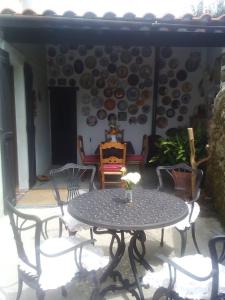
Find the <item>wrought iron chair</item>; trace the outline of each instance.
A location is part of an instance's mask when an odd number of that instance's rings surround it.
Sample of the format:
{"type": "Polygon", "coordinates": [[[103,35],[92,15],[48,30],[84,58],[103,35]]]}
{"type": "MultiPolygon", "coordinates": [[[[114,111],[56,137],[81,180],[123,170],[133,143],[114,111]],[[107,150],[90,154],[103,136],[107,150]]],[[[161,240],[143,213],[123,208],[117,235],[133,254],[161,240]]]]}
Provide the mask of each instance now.
{"type": "Polygon", "coordinates": [[[91,237],[93,239],[92,229],[90,226],[79,221],[70,215],[67,209],[68,203],[71,199],[83,193],[88,192],[95,189],[94,180],[95,175],[96,171],[96,167],[92,165],[80,165],[72,163],[69,163],[59,168],[53,169],[49,172],[52,184],[54,197],[61,211],[61,218],[62,222],[68,230],[70,235],[74,234],[78,231],[84,229],[90,229],[91,237]]]}
{"type": "Polygon", "coordinates": [[[83,138],[80,134],[77,139],[77,145],[78,153],[79,153],[82,164],[87,165],[93,165],[91,164],[98,165],[99,163],[99,155],[92,154],[86,155],[84,148],[84,145],[83,138]]]}
{"type": "MultiPolygon", "coordinates": [[[[162,173],[165,172],[169,175],[173,182],[173,190],[177,196],[181,198],[186,202],[188,206],[189,212],[188,216],[183,220],[172,226],[177,229],[180,234],[181,238],[181,256],[183,256],[186,248],[187,238],[187,232],[191,227],[192,238],[196,249],[199,254],[200,252],[196,239],[195,228],[195,222],[200,212],[200,207],[197,201],[199,198],[201,192],[200,187],[203,175],[203,171],[199,169],[195,172],[193,170],[191,167],[184,163],[180,163],[172,166],[157,166],[156,170],[159,182],[159,190],[163,190],[166,191],[165,178],[162,173]],[[191,185],[191,177],[194,172],[196,177],[195,186],[195,190],[192,196],[191,185]]],[[[162,229],[161,240],[160,245],[163,246],[164,232],[164,228],[162,229]]]]}
{"type": "MultiPolygon", "coordinates": [[[[76,236],[62,237],[56,237],[53,230],[54,226],[50,228],[50,223],[58,219],[58,216],[52,217],[42,220],[36,216],[23,213],[15,208],[11,204],[7,202],[7,209],[16,244],[18,259],[18,290],[16,300],[19,300],[22,292],[23,283],[36,290],[36,295],[38,300],[44,300],[47,290],[61,288],[62,295],[66,297],[67,293],[65,286],[78,275],[85,276],[90,275],[98,289],[98,281],[96,275],[96,270],[105,267],[108,263],[108,257],[104,256],[100,248],[96,248],[93,244],[93,240],[82,240],[76,236]],[[46,229],[45,223],[48,223],[48,230],[43,231],[43,227],[46,229]],[[55,237],[48,238],[51,234],[55,237]]],[[[99,299],[96,290],[93,293],[93,298],[99,299]]]]}
{"type": "Polygon", "coordinates": [[[143,278],[143,284],[147,285],[156,290],[153,296],[152,300],[167,299],[208,299],[213,300],[225,298],[225,268],[224,264],[225,256],[225,235],[216,236],[211,239],[208,244],[210,257],[206,257],[199,254],[193,255],[188,255],[178,258],[168,258],[162,255],[157,256],[164,262],[163,267],[159,272],[148,272],[143,278]]]}
{"type": "Polygon", "coordinates": [[[122,173],[121,168],[125,167],[126,157],[126,143],[112,142],[107,142],[105,143],[100,144],[100,165],[99,169],[100,181],[100,185],[102,189],[105,188],[106,183],[107,184],[114,184],[112,185],[118,184],[122,186],[123,184],[120,177],[121,177],[122,173]],[[111,179],[107,178],[109,177],[113,178],[111,179]]]}
{"type": "Polygon", "coordinates": [[[127,164],[130,165],[135,165],[139,166],[140,170],[141,171],[143,167],[146,162],[147,156],[148,156],[149,144],[149,138],[146,134],[145,136],[144,134],[142,144],[142,149],[140,154],[127,154],[126,160],[127,158],[127,164]]]}

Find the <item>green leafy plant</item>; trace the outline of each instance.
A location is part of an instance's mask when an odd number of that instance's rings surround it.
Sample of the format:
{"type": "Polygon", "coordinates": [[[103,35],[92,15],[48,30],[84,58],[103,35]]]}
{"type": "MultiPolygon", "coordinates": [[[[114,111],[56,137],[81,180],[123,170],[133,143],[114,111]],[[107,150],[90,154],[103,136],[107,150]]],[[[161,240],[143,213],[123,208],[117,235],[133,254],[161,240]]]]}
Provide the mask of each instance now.
{"type": "MultiPolygon", "coordinates": [[[[189,164],[190,160],[190,155],[189,142],[187,128],[181,128],[173,135],[165,138],[161,138],[156,142],[157,154],[150,159],[149,164],[168,165],[172,165],[184,162],[189,164]]],[[[200,126],[194,129],[195,138],[196,156],[198,159],[206,156],[205,146],[207,142],[207,137],[204,131],[200,126]]]]}

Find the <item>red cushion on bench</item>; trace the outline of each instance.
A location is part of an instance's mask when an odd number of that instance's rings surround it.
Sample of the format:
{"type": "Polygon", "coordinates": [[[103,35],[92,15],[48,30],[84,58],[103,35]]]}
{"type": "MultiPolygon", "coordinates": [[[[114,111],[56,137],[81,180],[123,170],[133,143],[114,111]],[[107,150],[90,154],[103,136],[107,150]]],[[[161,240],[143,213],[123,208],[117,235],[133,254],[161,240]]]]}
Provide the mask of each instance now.
{"type": "Polygon", "coordinates": [[[138,161],[143,162],[144,160],[144,156],[142,155],[137,155],[133,154],[135,155],[129,154],[131,155],[127,155],[126,159],[128,160],[126,161],[138,161]]]}
{"type": "Polygon", "coordinates": [[[85,155],[84,159],[83,160],[84,163],[89,163],[87,162],[95,163],[99,162],[99,156],[97,155],[85,155]]]}

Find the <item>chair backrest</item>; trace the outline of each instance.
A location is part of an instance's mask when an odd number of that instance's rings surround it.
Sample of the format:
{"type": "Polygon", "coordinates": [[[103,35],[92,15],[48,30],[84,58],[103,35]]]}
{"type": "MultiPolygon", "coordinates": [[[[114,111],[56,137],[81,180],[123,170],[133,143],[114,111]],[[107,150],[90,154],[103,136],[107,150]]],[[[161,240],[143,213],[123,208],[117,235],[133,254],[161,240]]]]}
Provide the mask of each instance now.
{"type": "Polygon", "coordinates": [[[39,276],[41,272],[40,261],[40,245],[42,226],[41,220],[36,216],[23,213],[18,210],[10,203],[6,201],[6,205],[14,237],[16,243],[17,253],[20,260],[26,265],[35,271],[36,271],[39,276]],[[33,248],[32,246],[31,242],[33,244],[33,248]]]}
{"type": "Polygon", "coordinates": [[[203,175],[203,171],[200,169],[194,170],[188,165],[184,163],[174,165],[170,166],[158,166],[156,169],[157,174],[159,182],[159,189],[162,190],[166,188],[165,179],[162,173],[165,172],[171,176],[174,186],[174,188],[176,195],[186,200],[194,200],[198,198],[200,193],[200,186],[202,181],[203,175]],[[191,182],[193,173],[194,173],[196,177],[194,194],[192,196],[192,186],[191,182]]]}
{"type": "Polygon", "coordinates": [[[78,135],[77,140],[77,146],[78,152],[80,156],[80,158],[82,162],[84,161],[85,153],[84,148],[83,137],[80,135],[78,135]]]}
{"type": "MultiPolygon", "coordinates": [[[[124,129],[118,130],[117,128],[116,132],[115,137],[116,135],[116,140],[119,142],[123,142],[124,138],[124,129]]],[[[112,132],[111,130],[105,130],[105,141],[111,141],[111,137],[113,133],[112,132]]]]}
{"type": "Polygon", "coordinates": [[[144,134],[146,135],[143,136],[142,147],[141,155],[143,155],[144,159],[145,163],[146,162],[149,150],[149,139],[148,135],[144,134]]]}
{"type": "Polygon", "coordinates": [[[100,165],[110,163],[110,164],[114,163],[121,164],[125,164],[126,160],[126,143],[114,142],[106,142],[101,144],[100,145],[100,165]]]}
{"type": "Polygon", "coordinates": [[[52,182],[54,196],[59,206],[63,206],[66,203],[71,199],[81,194],[81,193],[91,191],[94,187],[94,179],[96,171],[96,167],[92,165],[82,165],[71,163],[69,163],[59,168],[50,170],[49,174],[52,182]]]}

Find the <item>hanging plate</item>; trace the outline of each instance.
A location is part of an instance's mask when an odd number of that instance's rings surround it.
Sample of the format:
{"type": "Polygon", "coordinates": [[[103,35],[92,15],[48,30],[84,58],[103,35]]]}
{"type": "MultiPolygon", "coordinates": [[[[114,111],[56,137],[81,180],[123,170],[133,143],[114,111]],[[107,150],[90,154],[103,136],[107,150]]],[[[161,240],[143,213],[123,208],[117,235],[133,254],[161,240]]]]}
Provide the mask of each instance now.
{"type": "Polygon", "coordinates": [[[109,77],[107,81],[108,87],[115,88],[116,87],[118,83],[118,80],[117,76],[113,75],[109,77]]]}
{"type": "Polygon", "coordinates": [[[132,87],[128,89],[127,92],[127,97],[129,101],[134,101],[138,100],[140,93],[139,89],[135,87],[132,87]]]}
{"type": "Polygon", "coordinates": [[[105,99],[104,106],[107,110],[113,110],[114,109],[116,104],[114,100],[112,99],[107,99],[106,101],[105,99]]]}
{"type": "Polygon", "coordinates": [[[152,92],[153,91],[149,90],[146,89],[142,91],[141,94],[141,98],[145,100],[147,100],[151,99],[152,93],[152,92]]]}
{"type": "Polygon", "coordinates": [[[136,121],[136,117],[133,116],[129,118],[129,124],[136,124],[137,120],[136,121]]]}
{"type": "Polygon", "coordinates": [[[115,73],[117,68],[116,69],[116,65],[111,63],[108,65],[108,72],[111,73],[115,73]]]}
{"type": "Polygon", "coordinates": [[[158,108],[157,106],[157,113],[158,115],[162,115],[165,114],[165,108],[163,106],[159,106],[158,108]]]}
{"type": "Polygon", "coordinates": [[[172,69],[176,69],[178,67],[179,63],[178,59],[174,58],[173,58],[168,62],[170,63],[168,63],[170,68],[172,69]]]}
{"type": "Polygon", "coordinates": [[[163,103],[161,104],[168,105],[171,103],[171,99],[170,96],[164,96],[161,101],[163,103]]]}
{"type": "Polygon", "coordinates": [[[144,105],[142,108],[142,112],[146,114],[148,114],[149,113],[151,108],[150,105],[144,105]]]}
{"type": "Polygon", "coordinates": [[[87,116],[86,122],[88,126],[95,126],[97,124],[97,120],[96,116],[89,116],[88,118],[87,116]]]}
{"type": "Polygon", "coordinates": [[[73,75],[73,69],[72,65],[68,64],[64,65],[62,68],[62,72],[64,76],[68,77],[73,75]]]}
{"type": "Polygon", "coordinates": [[[100,109],[99,111],[98,109],[97,116],[99,120],[104,120],[107,116],[107,114],[105,110],[104,109],[100,109]]]}
{"type": "Polygon", "coordinates": [[[169,91],[167,87],[163,86],[162,86],[160,87],[159,88],[159,94],[162,96],[164,96],[169,93],[167,92],[169,91]]]}
{"type": "Polygon", "coordinates": [[[177,98],[180,97],[181,91],[178,89],[176,89],[171,92],[173,93],[171,93],[173,98],[177,98]]]}
{"type": "Polygon", "coordinates": [[[56,56],[56,62],[57,64],[62,66],[63,65],[64,65],[66,61],[66,57],[62,54],[60,54],[56,56]]]}
{"type": "Polygon", "coordinates": [[[162,74],[160,75],[159,76],[159,84],[166,84],[168,82],[168,78],[166,74],[162,74]]]}
{"type": "Polygon", "coordinates": [[[125,96],[125,92],[124,89],[120,88],[117,88],[114,92],[114,96],[118,99],[120,99],[124,97],[125,96]]]}
{"type": "Polygon", "coordinates": [[[167,117],[171,118],[174,117],[175,113],[174,109],[173,108],[169,108],[171,109],[168,109],[166,113],[167,117]]]}
{"type": "Polygon", "coordinates": [[[178,84],[178,81],[175,79],[171,79],[169,82],[169,86],[172,88],[176,88],[178,84]]]}
{"type": "Polygon", "coordinates": [[[134,86],[138,84],[139,80],[139,79],[138,75],[134,74],[130,74],[128,77],[128,83],[132,86],[134,86]]]}
{"type": "Polygon", "coordinates": [[[125,66],[119,66],[117,70],[117,73],[118,77],[123,78],[127,77],[128,73],[128,68],[125,66]]]}
{"type": "Polygon", "coordinates": [[[94,69],[97,63],[97,61],[95,57],[93,56],[87,56],[85,60],[85,64],[87,68],[92,69],[94,69]]]}
{"type": "Polygon", "coordinates": [[[189,82],[184,82],[182,85],[182,90],[184,93],[188,93],[191,92],[192,88],[192,84],[189,82]]]}
{"type": "Polygon", "coordinates": [[[99,64],[103,67],[107,67],[109,64],[109,59],[106,57],[101,57],[99,61],[99,64]]]}
{"type": "Polygon", "coordinates": [[[187,72],[184,70],[179,70],[176,75],[176,77],[179,81],[183,81],[186,80],[187,76],[187,72]]]}
{"type": "Polygon", "coordinates": [[[92,96],[97,96],[98,95],[99,89],[95,87],[91,88],[90,92],[92,96]]]}
{"type": "Polygon", "coordinates": [[[80,83],[81,87],[83,87],[85,89],[89,89],[93,86],[94,82],[94,80],[93,76],[89,73],[84,73],[80,78],[80,83]]]}
{"type": "Polygon", "coordinates": [[[128,108],[128,112],[132,115],[138,114],[137,113],[139,109],[137,105],[135,104],[131,104],[128,108]]]}
{"type": "Polygon", "coordinates": [[[183,120],[183,116],[181,115],[180,115],[177,117],[177,121],[180,122],[184,121],[183,120]]]}
{"type": "Polygon", "coordinates": [[[147,121],[147,116],[144,114],[140,114],[137,118],[138,123],[141,124],[145,124],[147,121]]]}
{"type": "Polygon", "coordinates": [[[84,116],[89,116],[90,114],[90,107],[88,106],[83,106],[81,109],[81,114],[84,116]]]}
{"type": "Polygon", "coordinates": [[[118,102],[117,106],[118,110],[122,111],[126,111],[128,106],[128,103],[124,100],[122,100],[118,102]]]}
{"type": "Polygon", "coordinates": [[[129,64],[131,62],[132,58],[132,56],[130,52],[128,51],[124,51],[122,52],[120,57],[121,61],[122,62],[126,64],[129,64]]]}
{"type": "Polygon", "coordinates": [[[94,97],[91,101],[92,106],[97,109],[101,108],[103,106],[103,102],[104,102],[103,98],[99,97],[94,97]]]}
{"type": "Polygon", "coordinates": [[[145,79],[149,79],[150,78],[152,73],[152,69],[151,66],[147,65],[142,65],[140,68],[140,76],[145,79]]]}
{"type": "Polygon", "coordinates": [[[109,88],[105,88],[104,91],[104,96],[107,98],[109,98],[113,96],[113,89],[108,87],[109,88]]]}
{"type": "Polygon", "coordinates": [[[158,117],[156,121],[157,127],[162,129],[168,126],[168,120],[164,117],[159,117],[159,119],[158,117]]]}
{"type": "Polygon", "coordinates": [[[100,89],[105,87],[105,79],[103,78],[98,78],[96,82],[96,87],[100,89]]]}
{"type": "Polygon", "coordinates": [[[180,114],[185,115],[183,114],[187,114],[188,111],[188,107],[186,106],[181,106],[179,110],[180,114]]]}
{"type": "Polygon", "coordinates": [[[189,103],[191,99],[191,95],[189,94],[183,94],[181,98],[182,103],[184,104],[188,104],[189,103]]]}
{"type": "Polygon", "coordinates": [[[175,109],[179,108],[180,106],[180,101],[178,100],[173,100],[171,104],[172,108],[175,109]]]}

